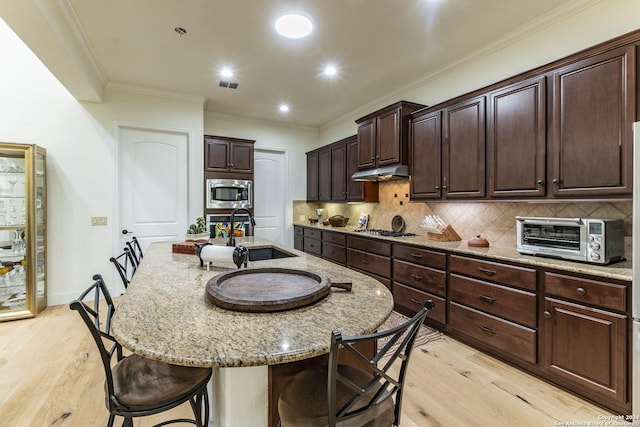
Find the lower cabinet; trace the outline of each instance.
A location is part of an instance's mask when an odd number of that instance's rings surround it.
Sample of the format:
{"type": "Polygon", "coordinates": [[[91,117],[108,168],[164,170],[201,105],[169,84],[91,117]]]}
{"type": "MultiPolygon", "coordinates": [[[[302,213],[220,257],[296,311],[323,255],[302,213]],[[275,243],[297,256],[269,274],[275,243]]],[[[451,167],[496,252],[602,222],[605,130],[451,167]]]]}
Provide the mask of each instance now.
{"type": "Polygon", "coordinates": [[[294,226],[294,249],[302,251],[304,251],[304,247],[303,243],[304,237],[304,228],[300,226],[294,226]]]}
{"type": "Polygon", "coordinates": [[[322,246],[321,242],[322,236],[322,231],[318,229],[308,228],[304,228],[303,251],[312,255],[321,256],[321,250],[322,246]]]}
{"type": "Polygon", "coordinates": [[[352,236],[348,236],[347,241],[347,266],[358,270],[378,280],[391,290],[391,243],[381,241],[369,238],[364,238],[352,236]]]}
{"type": "Polygon", "coordinates": [[[582,395],[598,401],[603,401],[610,407],[625,413],[629,410],[631,369],[629,365],[629,318],[627,313],[628,289],[626,285],[580,278],[547,272],[544,276],[545,284],[544,317],[544,344],[543,371],[554,381],[573,390],[577,389],[582,395]]]}
{"type": "Polygon", "coordinates": [[[338,232],[324,231],[322,233],[322,258],[342,265],[346,265],[346,235],[338,232]]]}
{"type": "Polygon", "coordinates": [[[446,315],[447,311],[446,300],[446,254],[439,252],[411,246],[394,244],[393,249],[393,285],[392,290],[394,298],[394,308],[399,312],[411,317],[423,306],[425,301],[432,300],[435,304],[435,308],[428,313],[425,323],[432,324],[440,328],[444,328],[446,324],[446,315]]]}

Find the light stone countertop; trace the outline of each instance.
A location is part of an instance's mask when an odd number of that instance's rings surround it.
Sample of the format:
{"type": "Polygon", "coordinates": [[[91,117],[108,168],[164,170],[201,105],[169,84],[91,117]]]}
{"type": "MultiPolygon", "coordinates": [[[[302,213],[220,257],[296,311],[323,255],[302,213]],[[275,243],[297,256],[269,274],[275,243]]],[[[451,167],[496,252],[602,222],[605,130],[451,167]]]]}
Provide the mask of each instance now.
{"type": "Polygon", "coordinates": [[[606,266],[525,255],[518,253],[515,247],[509,248],[491,246],[487,248],[469,247],[466,240],[454,242],[441,242],[429,239],[424,235],[420,235],[408,237],[386,237],[357,232],[353,232],[356,227],[351,226],[343,227],[337,227],[318,225],[311,226],[307,223],[295,222],[294,225],[323,230],[343,233],[354,236],[367,237],[389,241],[395,243],[403,243],[415,245],[427,248],[443,250],[464,255],[482,256],[490,260],[505,261],[546,268],[551,268],[567,272],[585,274],[616,280],[632,281],[632,264],[630,260],[614,263],[606,266]]]}
{"type": "MultiPolygon", "coordinates": [[[[248,313],[222,309],[204,300],[206,284],[216,274],[236,268],[233,263],[213,265],[210,271],[200,267],[198,256],[172,253],[172,243],[153,243],[145,253],[143,260],[125,294],[120,298],[112,324],[112,334],[125,348],[143,356],[179,365],[207,367],[237,367],[280,364],[309,358],[329,352],[331,330],[339,329],[346,336],[372,333],[385,321],[392,311],[393,301],[390,291],[379,282],[365,275],[293,249],[282,247],[260,238],[237,238],[237,244],[252,248],[271,246],[298,256],[273,260],[249,262],[249,268],[278,267],[306,270],[325,276],[335,282],[351,281],[353,285],[351,293],[332,288],[328,297],[312,305],[292,310],[270,313],[248,313]]],[[[227,240],[211,239],[214,244],[223,245],[227,240]]]]}

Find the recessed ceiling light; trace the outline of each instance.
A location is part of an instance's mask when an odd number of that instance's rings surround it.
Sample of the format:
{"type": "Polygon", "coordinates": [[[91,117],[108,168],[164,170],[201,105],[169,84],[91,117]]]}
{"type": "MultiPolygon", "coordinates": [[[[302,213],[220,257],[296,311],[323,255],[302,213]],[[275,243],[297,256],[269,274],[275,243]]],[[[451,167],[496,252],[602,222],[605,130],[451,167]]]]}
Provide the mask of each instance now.
{"type": "Polygon", "coordinates": [[[226,78],[233,77],[234,74],[232,69],[228,67],[223,67],[220,71],[220,76],[226,78]]]}
{"type": "Polygon", "coordinates": [[[295,39],[305,37],[311,33],[313,29],[313,23],[309,17],[300,13],[291,13],[280,16],[275,22],[274,26],[278,33],[286,37],[295,39]]]}
{"type": "Polygon", "coordinates": [[[280,112],[285,113],[289,112],[290,108],[287,104],[282,104],[278,107],[280,112]]]}
{"type": "Polygon", "coordinates": [[[336,66],[332,65],[328,65],[324,68],[323,73],[324,75],[329,77],[333,77],[337,74],[337,70],[336,66]]]}

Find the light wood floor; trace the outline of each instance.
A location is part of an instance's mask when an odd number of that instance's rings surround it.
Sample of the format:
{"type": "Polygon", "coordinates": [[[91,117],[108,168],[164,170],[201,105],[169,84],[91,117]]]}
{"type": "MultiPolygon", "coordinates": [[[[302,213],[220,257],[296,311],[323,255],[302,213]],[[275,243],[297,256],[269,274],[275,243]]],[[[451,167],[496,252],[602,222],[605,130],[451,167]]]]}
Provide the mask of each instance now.
{"type": "MultiPolygon", "coordinates": [[[[487,427],[552,427],[558,422],[598,422],[598,415],[612,415],[606,411],[552,386],[449,338],[445,338],[441,343],[414,351],[407,376],[408,384],[403,401],[402,427],[487,427]]],[[[13,427],[68,426],[75,427],[105,426],[107,419],[103,390],[104,375],[93,343],[86,328],[77,314],[64,305],[48,308],[35,319],[0,323],[0,427],[13,427]]],[[[164,418],[148,418],[136,420],[137,427],[148,427],[164,418]]],[[[179,413],[190,414],[188,405],[172,410],[173,416],[179,413]]]]}

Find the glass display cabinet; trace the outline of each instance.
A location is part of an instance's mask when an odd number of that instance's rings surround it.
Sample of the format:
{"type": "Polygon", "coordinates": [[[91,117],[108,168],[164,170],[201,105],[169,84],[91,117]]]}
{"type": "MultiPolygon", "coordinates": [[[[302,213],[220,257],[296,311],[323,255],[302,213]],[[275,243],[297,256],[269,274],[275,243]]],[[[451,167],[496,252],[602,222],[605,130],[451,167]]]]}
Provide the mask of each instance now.
{"type": "Polygon", "coordinates": [[[33,317],[46,307],[46,171],[46,151],[40,146],[28,144],[0,143],[0,321],[11,320],[33,317]]]}

